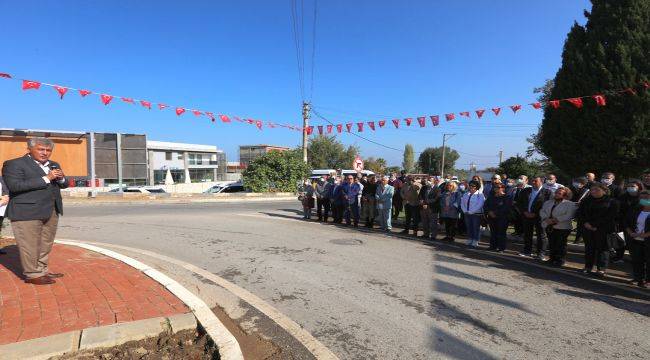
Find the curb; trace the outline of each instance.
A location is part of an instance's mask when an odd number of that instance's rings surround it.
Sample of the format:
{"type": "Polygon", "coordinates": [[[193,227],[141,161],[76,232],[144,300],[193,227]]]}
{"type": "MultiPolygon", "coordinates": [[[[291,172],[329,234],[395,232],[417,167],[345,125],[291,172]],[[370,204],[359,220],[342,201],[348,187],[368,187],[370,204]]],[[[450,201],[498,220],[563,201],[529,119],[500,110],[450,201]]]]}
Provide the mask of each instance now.
{"type": "Polygon", "coordinates": [[[159,283],[185,303],[192,311],[198,321],[216,344],[219,352],[220,359],[227,360],[243,360],[243,355],[239,344],[235,338],[219,320],[209,307],[199,298],[193,294],[177,282],[159,271],[154,269],[143,263],[114,251],[106,249],[93,245],[56,239],[55,243],[79,247],[99,253],[123,262],[135,268],[159,283]]]}
{"type": "Polygon", "coordinates": [[[89,204],[147,204],[151,203],[168,204],[206,203],[235,203],[239,202],[243,203],[254,202],[290,201],[293,200],[297,201],[295,197],[259,197],[237,198],[219,198],[213,199],[209,198],[197,199],[188,198],[180,199],[119,199],[116,200],[110,199],[79,199],[71,197],[63,199],[65,203],[70,205],[89,204]]]}
{"type": "Polygon", "coordinates": [[[167,317],[160,317],[105,326],[88,328],[24,341],[0,346],[0,359],[28,359],[39,360],[67,354],[121,345],[125,343],[159,336],[164,333],[174,334],[183,330],[197,329],[197,321],[193,314],[189,313],[167,317]]]}

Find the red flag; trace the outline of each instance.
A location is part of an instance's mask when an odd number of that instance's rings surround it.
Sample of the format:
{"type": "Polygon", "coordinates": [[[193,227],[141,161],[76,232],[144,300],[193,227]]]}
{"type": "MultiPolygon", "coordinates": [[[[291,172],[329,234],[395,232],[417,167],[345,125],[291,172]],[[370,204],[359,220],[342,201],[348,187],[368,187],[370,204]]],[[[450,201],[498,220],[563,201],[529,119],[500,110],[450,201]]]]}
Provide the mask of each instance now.
{"type": "Polygon", "coordinates": [[[333,127],[333,125],[327,125],[327,132],[329,135],[332,131],[333,127]]]}
{"type": "Polygon", "coordinates": [[[22,83],[22,89],[24,90],[35,89],[39,89],[41,84],[40,82],[25,80],[23,80],[22,83]]]}
{"type": "Polygon", "coordinates": [[[146,108],[151,109],[151,103],[147,101],[143,100],[140,100],[141,105],[146,108]]]}
{"type": "Polygon", "coordinates": [[[581,98],[569,98],[571,99],[567,99],[567,101],[574,105],[577,108],[582,108],[583,106],[583,102],[581,98]]]}
{"type": "Polygon", "coordinates": [[[59,93],[61,99],[63,99],[64,96],[68,90],[68,88],[59,86],[58,85],[54,85],[55,90],[59,93]]]}
{"type": "Polygon", "coordinates": [[[347,132],[350,132],[353,124],[351,123],[346,123],[346,126],[347,132]]]}
{"type": "Polygon", "coordinates": [[[227,115],[220,114],[219,116],[222,122],[225,123],[230,123],[231,121],[227,115]]]}
{"type": "Polygon", "coordinates": [[[195,116],[199,117],[197,116],[200,116],[204,114],[200,111],[196,110],[192,110],[192,112],[195,116]]]}
{"type": "Polygon", "coordinates": [[[260,130],[262,130],[263,125],[262,121],[258,120],[256,120],[255,123],[256,127],[260,130]]]}
{"type": "Polygon", "coordinates": [[[594,95],[593,97],[596,102],[597,105],[600,106],[605,106],[606,104],[606,100],[604,96],[605,95],[594,95]]]}
{"type": "Polygon", "coordinates": [[[494,111],[495,116],[498,116],[501,110],[500,106],[499,108],[492,108],[493,113],[494,111]]]}
{"type": "Polygon", "coordinates": [[[167,106],[168,108],[168,105],[160,103],[159,102],[158,106],[160,110],[162,110],[166,108],[167,106]]]}
{"type": "Polygon", "coordinates": [[[450,114],[446,114],[445,117],[447,121],[450,121],[455,119],[455,114],[451,113],[450,114]]]}
{"type": "Polygon", "coordinates": [[[467,111],[463,111],[465,112],[460,112],[459,115],[462,116],[469,118],[470,118],[470,113],[467,111]]]}
{"type": "Polygon", "coordinates": [[[318,131],[321,136],[323,133],[323,126],[321,125],[318,126],[318,131]]]}
{"type": "Polygon", "coordinates": [[[386,122],[385,120],[379,120],[378,123],[379,127],[382,128],[385,126],[386,122]]]}
{"type": "Polygon", "coordinates": [[[393,119],[392,121],[395,127],[395,128],[399,128],[400,122],[400,120],[398,119],[393,119]]]}
{"type": "Polygon", "coordinates": [[[314,128],[313,126],[309,126],[305,129],[307,130],[305,130],[307,135],[311,135],[313,132],[313,128],[314,128]]]}
{"type": "Polygon", "coordinates": [[[341,124],[337,124],[336,126],[338,134],[339,133],[343,132],[342,131],[342,129],[343,125],[341,124]]]}
{"type": "Polygon", "coordinates": [[[549,103],[549,105],[555,109],[559,108],[560,104],[560,101],[558,100],[551,100],[547,103],[549,103]]]}
{"type": "Polygon", "coordinates": [[[426,117],[418,117],[417,120],[420,126],[421,127],[425,127],[426,125],[426,117]]]}
{"type": "Polygon", "coordinates": [[[102,103],[104,103],[104,105],[107,105],[112,101],[113,97],[112,95],[102,94],[100,95],[102,103]]]}
{"type": "Polygon", "coordinates": [[[375,131],[375,125],[374,121],[370,121],[369,123],[368,121],[368,124],[371,130],[375,131]]]}
{"type": "Polygon", "coordinates": [[[433,126],[438,126],[439,124],[439,116],[437,115],[432,115],[434,116],[430,116],[431,121],[433,126]]]}
{"type": "Polygon", "coordinates": [[[9,78],[9,79],[13,77],[10,74],[6,73],[0,73],[0,77],[5,78],[9,78]]]}
{"type": "Polygon", "coordinates": [[[185,109],[180,107],[177,107],[175,110],[176,114],[179,116],[185,112],[185,109]]]}
{"type": "Polygon", "coordinates": [[[79,93],[81,97],[84,97],[92,93],[90,92],[92,91],[86,90],[79,90],[79,93]]]}
{"type": "Polygon", "coordinates": [[[515,113],[521,109],[521,105],[517,104],[519,105],[511,105],[510,108],[512,109],[513,113],[515,113]]]}
{"type": "Polygon", "coordinates": [[[120,99],[124,102],[134,104],[134,100],[130,98],[127,98],[123,97],[120,99]]]}
{"type": "Polygon", "coordinates": [[[246,119],[246,122],[249,124],[253,124],[254,122],[254,120],[252,119],[246,119]]]}
{"type": "Polygon", "coordinates": [[[406,118],[405,121],[407,126],[410,126],[412,122],[412,118],[406,118]]]}
{"type": "Polygon", "coordinates": [[[357,122],[358,132],[363,132],[363,128],[364,124],[363,122],[359,122],[358,124],[357,122]]]}
{"type": "Polygon", "coordinates": [[[479,109],[474,112],[476,113],[478,118],[480,119],[483,115],[485,111],[485,109],[479,109]]]}
{"type": "Polygon", "coordinates": [[[532,103],[531,106],[535,109],[540,109],[542,106],[540,102],[534,102],[536,103],[532,103]]]}

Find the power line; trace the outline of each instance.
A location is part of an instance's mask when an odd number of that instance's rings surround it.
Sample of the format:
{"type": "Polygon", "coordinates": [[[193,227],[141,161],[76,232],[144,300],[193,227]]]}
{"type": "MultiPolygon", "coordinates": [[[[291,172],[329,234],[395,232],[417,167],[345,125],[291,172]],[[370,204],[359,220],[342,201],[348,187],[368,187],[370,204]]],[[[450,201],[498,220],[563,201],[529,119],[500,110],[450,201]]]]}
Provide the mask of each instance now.
{"type": "Polygon", "coordinates": [[[318,0],[315,0],[314,5],[314,16],[312,36],[312,46],[311,67],[311,71],[310,92],[310,97],[309,95],[310,102],[313,97],[314,85],[315,59],[316,47],[316,32],[318,12],[318,0]]]}
{"type": "Polygon", "coordinates": [[[297,4],[296,0],[291,0],[291,17],[293,34],[294,40],[294,44],[296,52],[296,56],[298,73],[301,97],[304,101],[304,58],[302,48],[302,34],[300,30],[302,29],[302,24],[298,24],[298,17],[297,4]]]}
{"type": "MultiPolygon", "coordinates": [[[[364,140],[379,146],[389,149],[397,151],[402,152],[403,150],[391,147],[380,143],[362,136],[354,132],[345,132],[347,133],[358,137],[364,140]]],[[[313,113],[318,117],[323,120],[332,125],[336,125],[333,123],[329,120],[321,115],[316,111],[312,109],[313,113]]]]}

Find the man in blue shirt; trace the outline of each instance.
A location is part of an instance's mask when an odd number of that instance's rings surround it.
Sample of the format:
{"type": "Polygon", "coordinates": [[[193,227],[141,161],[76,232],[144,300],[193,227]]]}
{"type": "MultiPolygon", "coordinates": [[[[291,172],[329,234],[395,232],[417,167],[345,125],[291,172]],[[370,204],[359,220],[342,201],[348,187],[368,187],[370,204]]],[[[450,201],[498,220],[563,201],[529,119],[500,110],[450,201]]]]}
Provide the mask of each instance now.
{"type": "Polygon", "coordinates": [[[363,187],[352,174],[347,176],[347,181],[342,188],[346,202],[347,207],[345,211],[345,219],[348,226],[352,223],[354,224],[354,227],[358,227],[360,216],[360,211],[359,200],[363,187]]]}
{"type": "Polygon", "coordinates": [[[533,233],[536,233],[537,240],[536,243],[537,257],[541,260],[545,260],[546,236],[545,231],[542,226],[539,214],[544,202],[551,198],[551,191],[542,187],[543,181],[539,176],[532,179],[531,186],[520,191],[518,198],[516,200],[516,206],[518,207],[523,219],[524,243],[524,249],[519,255],[525,257],[532,257],[532,249],[533,233]]]}

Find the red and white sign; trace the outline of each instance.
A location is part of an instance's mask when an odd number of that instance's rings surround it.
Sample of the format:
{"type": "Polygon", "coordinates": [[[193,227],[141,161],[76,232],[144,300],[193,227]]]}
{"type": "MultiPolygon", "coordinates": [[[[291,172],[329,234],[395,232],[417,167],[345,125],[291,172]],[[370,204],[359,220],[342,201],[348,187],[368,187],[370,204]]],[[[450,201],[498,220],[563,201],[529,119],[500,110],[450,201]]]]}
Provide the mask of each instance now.
{"type": "Polygon", "coordinates": [[[364,164],[362,159],[357,155],[354,160],[352,165],[354,170],[358,172],[361,172],[364,168],[364,164]]]}

